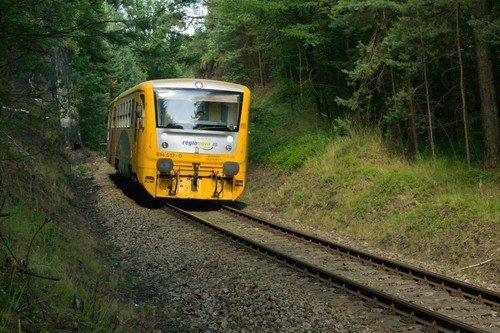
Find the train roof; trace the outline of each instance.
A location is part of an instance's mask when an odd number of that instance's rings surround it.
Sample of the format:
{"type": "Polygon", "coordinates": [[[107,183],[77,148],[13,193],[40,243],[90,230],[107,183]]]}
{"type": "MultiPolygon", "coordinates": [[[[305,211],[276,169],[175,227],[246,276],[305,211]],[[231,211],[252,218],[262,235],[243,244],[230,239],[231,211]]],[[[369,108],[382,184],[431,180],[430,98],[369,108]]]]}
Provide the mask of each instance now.
{"type": "Polygon", "coordinates": [[[246,87],[242,85],[221,81],[204,79],[189,79],[183,78],[181,79],[168,79],[152,80],[144,82],[139,84],[134,87],[127,90],[118,95],[113,101],[114,102],[118,99],[130,94],[134,91],[142,89],[147,86],[151,86],[155,88],[194,88],[212,90],[219,90],[239,92],[243,92],[246,87]]]}

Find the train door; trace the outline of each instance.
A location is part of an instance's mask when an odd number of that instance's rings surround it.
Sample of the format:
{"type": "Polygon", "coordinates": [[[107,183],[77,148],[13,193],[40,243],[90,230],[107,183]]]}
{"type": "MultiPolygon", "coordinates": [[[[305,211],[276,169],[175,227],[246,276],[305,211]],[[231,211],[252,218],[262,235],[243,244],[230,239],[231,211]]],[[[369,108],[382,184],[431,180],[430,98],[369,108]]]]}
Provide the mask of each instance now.
{"type": "Polygon", "coordinates": [[[118,125],[119,109],[118,107],[119,103],[117,102],[113,102],[111,108],[112,108],[111,112],[110,127],[110,137],[109,141],[110,151],[110,163],[113,167],[117,168],[116,160],[118,140],[117,136],[118,132],[118,125]]]}
{"type": "Polygon", "coordinates": [[[137,174],[137,168],[141,166],[141,156],[143,153],[141,150],[141,135],[144,130],[144,102],[145,100],[144,93],[139,91],[135,94],[134,121],[133,126],[134,130],[133,137],[133,171],[137,174]]]}
{"type": "Polygon", "coordinates": [[[111,165],[111,154],[112,156],[111,147],[111,134],[112,128],[111,130],[113,115],[114,105],[112,104],[111,103],[108,109],[108,112],[106,120],[107,124],[106,148],[106,155],[107,160],[111,165]]]}

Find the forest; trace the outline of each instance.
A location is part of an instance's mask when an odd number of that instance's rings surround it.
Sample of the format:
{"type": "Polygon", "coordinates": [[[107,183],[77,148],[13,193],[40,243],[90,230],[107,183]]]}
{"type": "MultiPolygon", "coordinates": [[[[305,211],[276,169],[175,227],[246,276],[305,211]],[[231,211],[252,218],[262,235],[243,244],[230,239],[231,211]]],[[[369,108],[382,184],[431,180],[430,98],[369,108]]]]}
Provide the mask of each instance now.
{"type": "Polygon", "coordinates": [[[397,153],[407,158],[446,156],[492,168],[498,165],[498,77],[499,9],[491,0],[464,1],[324,0],[293,1],[289,0],[219,0],[201,1],[143,0],[75,1],[1,0],[0,24],[1,58],[0,100],[5,109],[23,99],[35,100],[44,111],[44,117],[71,126],[69,144],[97,149],[105,142],[105,122],[107,103],[121,91],[147,79],[193,77],[220,79],[276,92],[290,107],[294,117],[313,115],[326,129],[348,123],[352,126],[378,128],[397,153]]]}
{"type": "MultiPolygon", "coordinates": [[[[144,291],[143,280],[134,283],[135,262],[130,268],[112,242],[128,245],[106,229],[105,198],[124,197],[127,191],[102,156],[106,145],[108,104],[120,93],[145,80],[186,77],[222,80],[246,85],[252,90],[248,184],[241,202],[315,230],[342,235],[386,251],[437,264],[472,279],[477,277],[497,283],[499,268],[499,124],[500,4],[491,0],[9,0],[0,0],[0,259],[5,263],[0,270],[0,326],[10,331],[156,331],[154,327],[170,327],[174,314],[168,309],[140,303],[144,291]]],[[[142,205],[123,200],[122,205],[131,211],[142,205]]],[[[163,228],[144,229],[134,228],[148,235],[163,228]]],[[[156,210],[142,207],[148,215],[156,210]]],[[[126,219],[142,221],[142,217],[126,219]]]]}

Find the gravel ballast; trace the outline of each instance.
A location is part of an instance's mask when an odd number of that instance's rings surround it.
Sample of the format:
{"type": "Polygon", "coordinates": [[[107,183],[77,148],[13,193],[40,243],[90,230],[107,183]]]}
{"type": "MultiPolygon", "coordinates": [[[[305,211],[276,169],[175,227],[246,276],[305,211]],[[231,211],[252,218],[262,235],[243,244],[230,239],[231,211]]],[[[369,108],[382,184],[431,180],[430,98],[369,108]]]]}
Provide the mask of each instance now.
{"type": "Polygon", "coordinates": [[[100,159],[96,164],[97,170],[94,181],[97,186],[95,208],[99,221],[98,227],[103,231],[103,235],[115,248],[121,265],[130,269],[131,293],[135,296],[137,307],[153,304],[165,310],[165,318],[156,326],[163,331],[218,332],[394,332],[420,331],[421,326],[404,324],[399,316],[385,312],[343,292],[278,263],[269,260],[220,236],[171,214],[162,208],[155,208],[145,194],[134,185],[114,175],[114,171],[100,159]]]}

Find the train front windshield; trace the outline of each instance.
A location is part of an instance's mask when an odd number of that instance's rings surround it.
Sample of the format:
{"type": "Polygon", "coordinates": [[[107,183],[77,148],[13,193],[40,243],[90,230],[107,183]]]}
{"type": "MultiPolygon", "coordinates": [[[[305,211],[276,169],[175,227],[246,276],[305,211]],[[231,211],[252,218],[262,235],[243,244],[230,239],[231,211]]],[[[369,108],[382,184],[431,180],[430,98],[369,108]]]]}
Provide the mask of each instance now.
{"type": "Polygon", "coordinates": [[[212,91],[196,89],[155,89],[155,103],[157,126],[159,128],[186,130],[201,130],[235,132],[238,131],[239,120],[241,111],[242,97],[242,93],[219,91],[212,91]]]}

